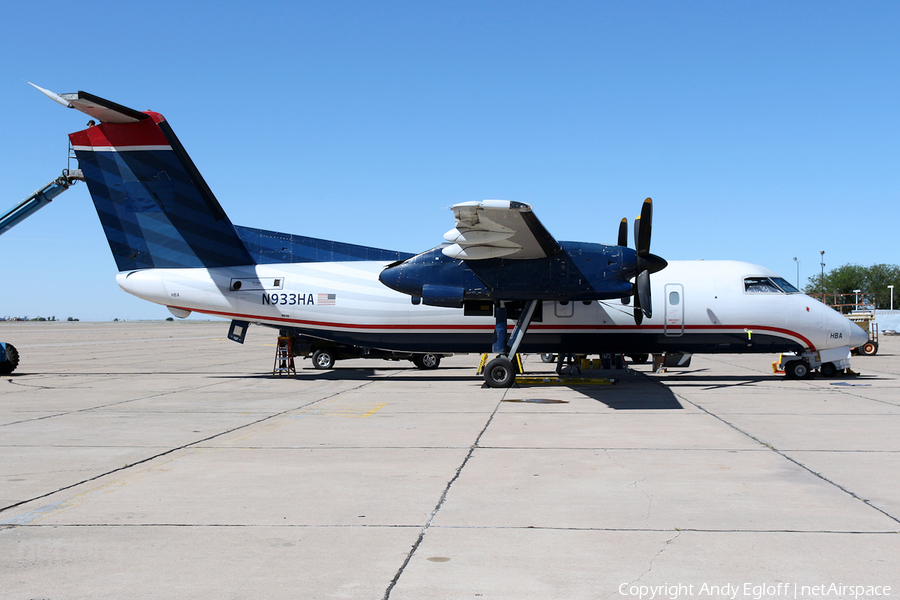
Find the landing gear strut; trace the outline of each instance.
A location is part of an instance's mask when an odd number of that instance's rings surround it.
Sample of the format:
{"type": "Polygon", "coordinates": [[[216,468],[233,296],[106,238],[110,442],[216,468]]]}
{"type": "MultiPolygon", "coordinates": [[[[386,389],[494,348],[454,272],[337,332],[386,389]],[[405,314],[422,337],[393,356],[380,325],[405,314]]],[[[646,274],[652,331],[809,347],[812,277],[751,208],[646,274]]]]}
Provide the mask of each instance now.
{"type": "Polygon", "coordinates": [[[515,356],[534,315],[536,309],[540,301],[536,300],[528,300],[525,305],[512,333],[507,340],[506,330],[507,310],[504,302],[499,302],[495,307],[495,336],[492,350],[500,355],[488,363],[485,368],[483,374],[486,385],[496,388],[509,388],[515,381],[516,368],[510,357],[515,356]]]}

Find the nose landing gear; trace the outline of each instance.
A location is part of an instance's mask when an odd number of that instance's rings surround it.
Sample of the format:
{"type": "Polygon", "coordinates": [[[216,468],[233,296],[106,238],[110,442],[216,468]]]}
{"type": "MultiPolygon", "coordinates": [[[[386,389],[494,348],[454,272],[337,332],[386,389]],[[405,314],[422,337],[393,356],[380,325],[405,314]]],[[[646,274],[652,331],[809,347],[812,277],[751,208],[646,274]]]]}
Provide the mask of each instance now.
{"type": "Polygon", "coordinates": [[[812,373],[812,370],[808,362],[801,360],[794,360],[784,364],[784,371],[787,378],[794,379],[806,379],[810,377],[812,373]]]}

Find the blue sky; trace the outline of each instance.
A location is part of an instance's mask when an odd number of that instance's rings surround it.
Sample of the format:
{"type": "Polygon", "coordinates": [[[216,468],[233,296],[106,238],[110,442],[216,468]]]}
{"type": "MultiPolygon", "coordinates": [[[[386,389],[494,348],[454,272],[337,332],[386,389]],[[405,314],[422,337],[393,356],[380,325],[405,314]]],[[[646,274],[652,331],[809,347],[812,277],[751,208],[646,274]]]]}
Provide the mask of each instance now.
{"type": "MultiPolygon", "coordinates": [[[[67,165],[67,134],[85,127],[87,116],[52,103],[24,82],[30,81],[60,93],[83,90],[139,110],[153,109],[165,115],[234,223],[412,252],[433,248],[453,223],[449,205],[493,197],[528,202],[556,239],[615,243],[618,220],[635,217],[645,196],[654,198],[653,251],[667,259],[738,259],[763,264],[795,282],[800,259],[800,283],[819,271],[821,249],[828,269],[845,264],[900,263],[895,242],[900,184],[900,5],[892,2],[173,2],[140,2],[8,3],[0,10],[1,80],[4,101],[0,211],[11,206],[54,177],[67,165]]],[[[26,222],[0,237],[0,315],[75,317],[85,320],[166,318],[169,311],[122,293],[115,284],[116,269],[85,186],[80,183],[26,222]]]]}

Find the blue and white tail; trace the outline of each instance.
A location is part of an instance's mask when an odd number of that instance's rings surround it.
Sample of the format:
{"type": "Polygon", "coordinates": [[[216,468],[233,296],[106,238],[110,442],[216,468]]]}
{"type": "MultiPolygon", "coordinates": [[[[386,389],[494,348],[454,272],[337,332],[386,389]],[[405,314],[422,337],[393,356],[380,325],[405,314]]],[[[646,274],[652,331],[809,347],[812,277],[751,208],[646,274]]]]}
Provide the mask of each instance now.
{"type": "Polygon", "coordinates": [[[34,86],[56,102],[94,117],[99,122],[69,136],[119,270],[124,271],[151,268],[207,268],[276,263],[351,261],[395,261],[410,258],[412,254],[233,225],[163,116],[153,111],[140,112],[84,92],[60,95],[34,86]]]}
{"type": "Polygon", "coordinates": [[[101,122],[69,136],[119,270],[124,271],[147,268],[216,267],[255,264],[238,233],[163,116],[153,112],[138,112],[83,92],[58,96],[72,107],[98,118],[101,122]]]}

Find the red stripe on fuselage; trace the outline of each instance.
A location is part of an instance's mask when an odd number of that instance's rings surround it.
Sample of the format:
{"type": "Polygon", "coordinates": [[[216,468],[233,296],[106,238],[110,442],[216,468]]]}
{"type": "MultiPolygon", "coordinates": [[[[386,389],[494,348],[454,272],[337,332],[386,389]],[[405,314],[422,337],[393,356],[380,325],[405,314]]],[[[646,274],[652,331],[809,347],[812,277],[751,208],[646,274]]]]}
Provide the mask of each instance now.
{"type": "Polygon", "coordinates": [[[169,146],[169,142],[157,124],[165,119],[157,113],[147,112],[152,118],[133,123],[103,123],[69,135],[70,141],[73,146],[86,147],[113,147],[125,149],[135,146],[169,146]]]}
{"type": "MultiPolygon", "coordinates": [[[[377,331],[406,330],[443,330],[482,331],[487,332],[495,330],[492,325],[411,324],[354,324],[304,320],[288,318],[238,314],[182,307],[171,307],[177,309],[251,321],[270,321],[315,327],[339,329],[356,329],[377,331]]],[[[730,333],[760,332],[775,333],[798,340],[811,350],[817,350],[811,341],[799,333],[783,328],[753,325],[685,325],[685,331],[694,332],[717,330],[730,333]]],[[[647,332],[660,332],[664,330],[663,325],[644,325],[640,326],[620,325],[564,325],[534,324],[529,327],[529,331],[537,330],[570,331],[585,331],[589,330],[647,332]]],[[[508,330],[512,330],[514,326],[508,325],[508,330]]]]}

